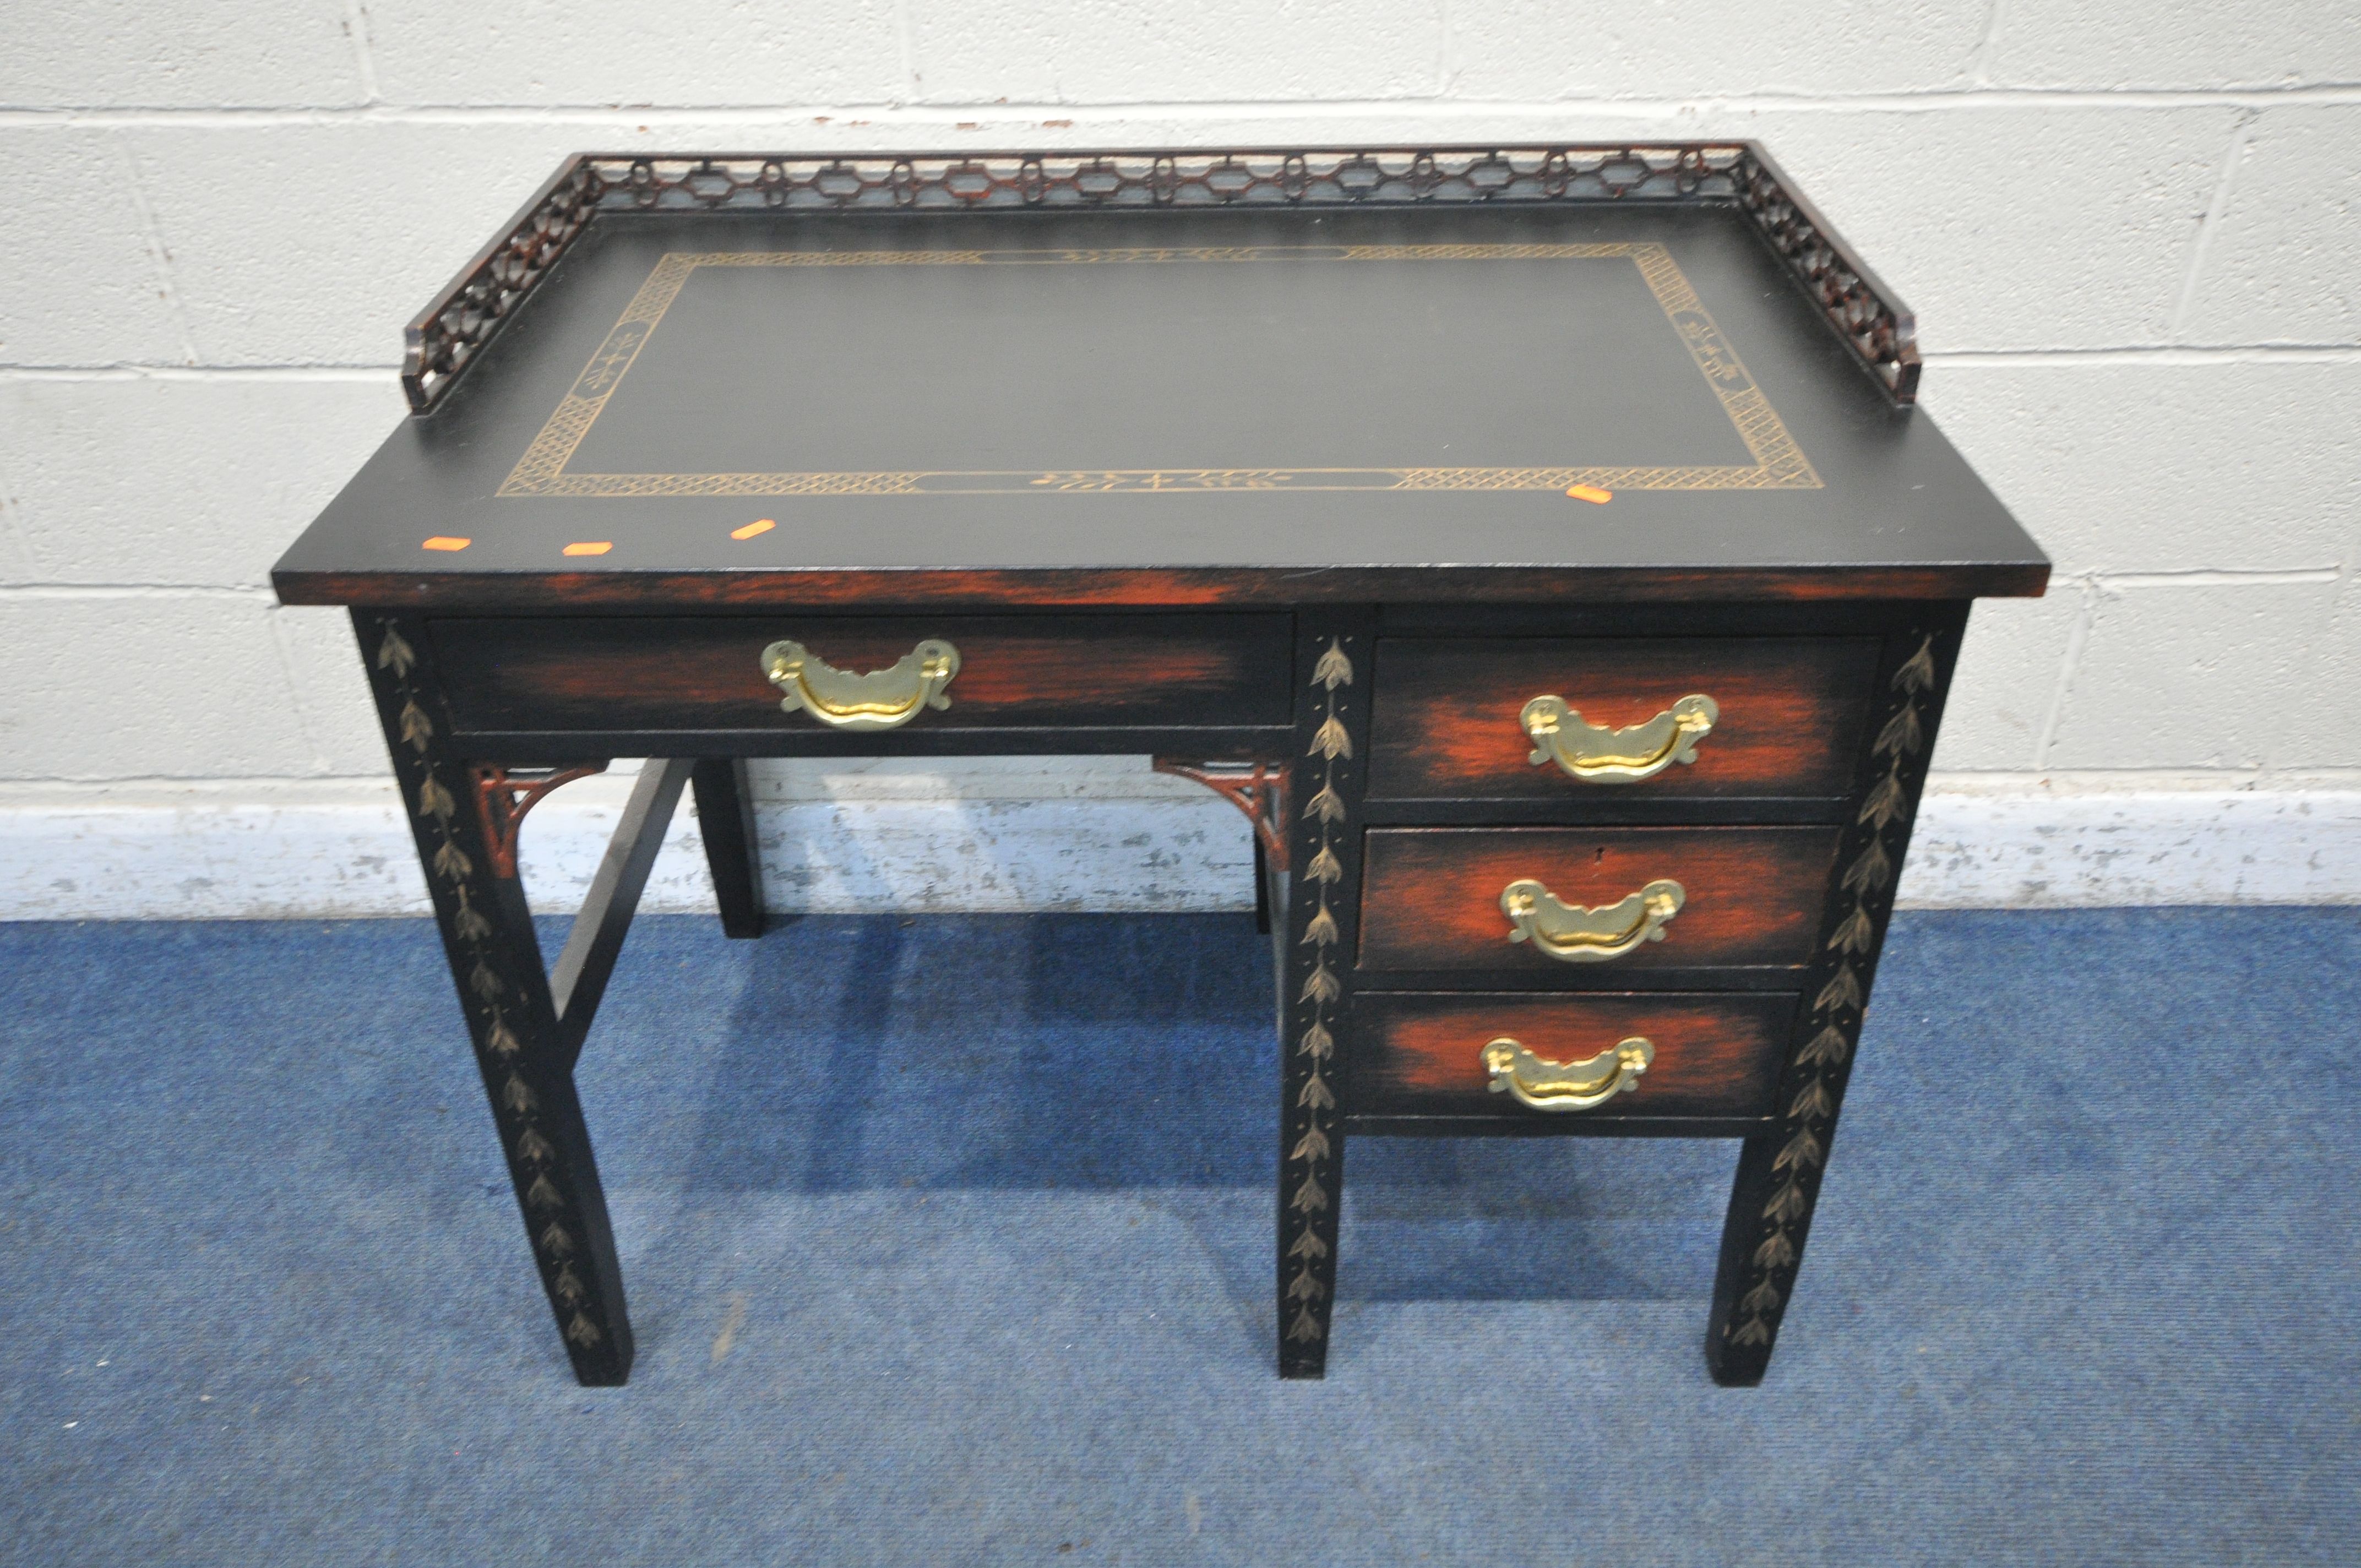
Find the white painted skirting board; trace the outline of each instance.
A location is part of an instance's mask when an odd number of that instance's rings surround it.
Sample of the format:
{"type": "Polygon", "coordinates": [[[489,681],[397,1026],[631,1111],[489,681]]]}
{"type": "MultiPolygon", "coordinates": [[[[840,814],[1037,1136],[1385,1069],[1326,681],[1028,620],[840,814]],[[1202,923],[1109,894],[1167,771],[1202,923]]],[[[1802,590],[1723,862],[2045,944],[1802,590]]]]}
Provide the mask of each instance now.
{"type": "Polygon", "coordinates": [[[2361,791],[2238,791],[2178,790],[2066,794],[1931,789],[1924,799],[1898,896],[1905,907],[2006,907],[2361,903],[2361,791]]]}
{"type": "MultiPolygon", "coordinates": [[[[1244,820],[1224,801],[1112,758],[1060,771],[1037,760],[996,775],[962,774],[950,796],[941,778],[913,769],[853,770],[821,780],[765,778],[757,792],[766,886],[774,908],[821,911],[1219,911],[1251,907],[1251,852],[1244,820]]],[[[1901,893],[1906,905],[1949,907],[2361,902],[2361,790],[2052,791],[1967,786],[1929,790],[1901,893]]],[[[171,797],[0,800],[0,918],[327,917],[424,914],[427,906],[404,823],[389,790],[346,784],[240,801],[214,789],[171,797]]],[[[629,780],[612,777],[573,785],[537,806],[523,831],[523,873],[537,909],[560,914],[577,907],[622,802],[629,780]]],[[[642,907],[688,912],[712,906],[693,816],[684,800],[642,907]]]]}

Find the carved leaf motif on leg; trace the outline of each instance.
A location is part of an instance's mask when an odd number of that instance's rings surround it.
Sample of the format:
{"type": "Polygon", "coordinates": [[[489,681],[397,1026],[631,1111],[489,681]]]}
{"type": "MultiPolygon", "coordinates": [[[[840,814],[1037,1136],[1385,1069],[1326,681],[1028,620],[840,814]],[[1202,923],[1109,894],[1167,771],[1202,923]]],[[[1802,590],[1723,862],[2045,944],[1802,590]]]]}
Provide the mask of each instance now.
{"type": "Polygon", "coordinates": [[[1774,1171],[1793,1168],[1799,1171],[1819,1165],[1824,1155],[1824,1146],[1809,1129],[1799,1130],[1774,1158],[1773,1168],[1774,1171]]]}
{"type": "Polygon", "coordinates": [[[447,824],[456,811],[456,801],[447,789],[430,773],[424,776],[419,790],[419,815],[447,824]]]}
{"type": "Polygon", "coordinates": [[[473,867],[471,860],[457,846],[456,842],[446,839],[432,859],[432,866],[436,874],[456,884],[463,882],[472,874],[473,867]]]}
{"type": "Polygon", "coordinates": [[[1915,755],[1924,743],[1924,733],[1916,705],[1912,703],[1899,710],[1882,729],[1872,750],[1874,755],[1915,755]]]}
{"type": "Polygon", "coordinates": [[[1878,829],[1883,830],[1898,819],[1903,810],[1905,796],[1897,762],[1869,792],[1858,818],[1861,822],[1873,822],[1878,829]]]}
{"type": "Polygon", "coordinates": [[[1850,835],[1838,891],[1851,894],[1850,909],[1831,910],[1833,922],[1822,951],[1834,958],[1834,968],[1811,1004],[1817,1029],[1795,1054],[1784,1116],[1787,1135],[1770,1163],[1777,1183],[1763,1201],[1750,1257],[1755,1275],[1751,1287],[1736,1297],[1722,1337],[1736,1346],[1769,1346],[1799,1258],[1802,1232],[1810,1223],[1816,1173],[1824,1167],[1839,1102],[1841,1070],[1854,1049],[1867,995],[1863,972],[1877,945],[1881,923],[1872,900],[1883,900],[1894,883],[1898,864],[1883,836],[1910,817],[1913,792],[1905,776],[1927,748],[1929,697],[1939,683],[1931,632],[1893,672],[1888,684],[1902,700],[1877,731],[1869,754],[1883,760],[1883,772],[1865,789],[1850,835]]]}
{"type": "Polygon", "coordinates": [[[1850,1054],[1850,1045],[1841,1029],[1832,1024],[1823,1028],[1796,1056],[1798,1065],[1826,1064],[1830,1066],[1840,1065],[1850,1054]]]}
{"type": "Polygon", "coordinates": [[[1831,936],[1827,947],[1832,949],[1849,953],[1865,953],[1874,943],[1873,926],[1865,909],[1856,907],[1831,936]]]}
{"type": "Polygon", "coordinates": [[[1818,1119],[1831,1114],[1835,1108],[1835,1102],[1825,1080],[1816,1079],[1795,1097],[1788,1109],[1789,1117],[1795,1119],[1818,1119]]]}
{"type": "Polygon", "coordinates": [[[1846,890],[1863,895],[1882,890],[1891,877],[1893,867],[1892,861],[1879,839],[1872,837],[1868,847],[1845,873],[1841,884],[1846,890]]]}
{"type": "Polygon", "coordinates": [[[1309,1069],[1293,1099],[1301,1130],[1287,1149],[1285,1163],[1291,1181],[1286,1209],[1301,1227],[1282,1255],[1301,1264],[1286,1279],[1282,1303],[1295,1302],[1284,1337],[1291,1343],[1313,1343],[1326,1338],[1324,1306],[1331,1294],[1325,1276],[1331,1248],[1319,1233],[1333,1207],[1326,1176],[1337,1154],[1330,1125],[1338,1101],[1324,1072],[1336,1049],[1329,1011],[1344,995],[1344,985],[1331,964],[1332,952],[1343,943],[1343,927],[1330,895],[1348,881],[1345,861],[1338,850],[1338,832],[1348,821],[1349,806],[1338,784],[1339,763],[1354,756],[1354,743],[1336,694],[1355,679],[1341,637],[1334,637],[1315,659],[1310,685],[1325,694],[1305,755],[1323,760],[1318,786],[1308,797],[1301,820],[1312,826],[1312,853],[1301,862],[1305,886],[1319,894],[1296,946],[1312,948],[1312,963],[1293,1004],[1304,1010],[1295,1058],[1309,1058],[1309,1069]]]}
{"type": "Polygon", "coordinates": [[[1927,633],[1923,639],[1919,649],[1898,668],[1891,684],[1894,689],[1913,694],[1926,693],[1931,690],[1935,683],[1935,666],[1932,652],[1933,636],[1927,633]]]}
{"type": "Polygon", "coordinates": [[[472,941],[481,942],[492,936],[493,928],[489,920],[473,907],[469,901],[467,890],[464,884],[456,889],[460,906],[453,917],[453,927],[462,937],[472,941]]]}
{"type": "Polygon", "coordinates": [[[378,668],[390,670],[397,678],[405,678],[416,663],[414,652],[390,621],[384,623],[384,634],[377,658],[378,668]]]}
{"type": "Polygon", "coordinates": [[[1816,998],[1815,1010],[1828,1011],[1839,1008],[1859,1008],[1863,996],[1858,977],[1850,964],[1846,963],[1816,998]]]}
{"type": "Polygon", "coordinates": [[[399,732],[402,740],[423,754],[434,732],[433,724],[414,698],[406,698],[399,718],[399,732]]]}

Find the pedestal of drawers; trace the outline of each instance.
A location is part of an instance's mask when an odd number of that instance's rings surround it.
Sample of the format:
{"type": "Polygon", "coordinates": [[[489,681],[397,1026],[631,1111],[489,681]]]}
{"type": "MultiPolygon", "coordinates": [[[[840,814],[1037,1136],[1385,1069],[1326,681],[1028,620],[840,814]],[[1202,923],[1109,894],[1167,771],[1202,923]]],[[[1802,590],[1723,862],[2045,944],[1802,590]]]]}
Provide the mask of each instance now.
{"type": "Polygon", "coordinates": [[[1760,1380],[1795,1280],[1962,622],[1962,605],[1901,605],[1509,616],[1396,611],[1381,619],[1373,652],[1357,906],[1339,1087],[1341,1134],[1487,1135],[1695,1135],[1744,1138],[1707,1345],[1710,1369],[1725,1384],[1760,1380]],[[1699,696],[1711,727],[1681,733],[1666,716],[1699,696]]]}

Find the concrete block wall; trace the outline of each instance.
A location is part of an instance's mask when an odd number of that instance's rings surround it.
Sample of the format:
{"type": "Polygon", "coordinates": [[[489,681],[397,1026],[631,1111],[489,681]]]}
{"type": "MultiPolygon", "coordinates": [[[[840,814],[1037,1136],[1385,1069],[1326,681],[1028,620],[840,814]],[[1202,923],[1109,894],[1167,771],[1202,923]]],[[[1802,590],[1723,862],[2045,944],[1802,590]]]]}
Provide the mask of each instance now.
{"type": "MultiPolygon", "coordinates": [[[[2050,598],[1984,607],[1972,628],[1907,895],[1923,904],[2361,897],[2361,9],[2336,0],[1664,4],[1575,0],[95,0],[72,7],[0,3],[0,915],[325,913],[422,908],[341,619],[270,602],[268,565],[398,418],[399,327],[569,150],[691,149],[1762,138],[1920,315],[1926,406],[2059,561],[2050,598]]],[[[935,907],[1236,906],[1245,897],[1243,824],[1141,763],[774,768],[762,785],[781,899],[855,907],[920,896],[935,907]]],[[[562,907],[617,785],[584,784],[536,813],[547,901],[562,907]]],[[[693,861],[675,861],[658,885],[683,905],[698,898],[693,861]]]]}

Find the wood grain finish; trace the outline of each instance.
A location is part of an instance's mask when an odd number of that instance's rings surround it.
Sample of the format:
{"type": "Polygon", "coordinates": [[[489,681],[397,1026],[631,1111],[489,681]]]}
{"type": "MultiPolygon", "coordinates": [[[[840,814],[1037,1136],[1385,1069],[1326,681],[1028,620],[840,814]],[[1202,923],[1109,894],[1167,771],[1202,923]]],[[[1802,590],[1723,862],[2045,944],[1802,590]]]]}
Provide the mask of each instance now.
{"type": "Polygon", "coordinates": [[[1378,682],[1372,724],[1371,794],[1380,797],[1469,797],[1528,799],[1840,795],[1849,784],[1879,645],[1869,638],[1585,639],[1387,639],[1378,645],[1378,682]],[[1530,697],[1558,695],[1588,722],[1614,728],[1643,723],[1694,692],[1712,697],[1721,710],[1713,729],[1697,746],[1697,759],[1641,781],[1602,784],[1573,779],[1551,761],[1536,764],[1519,714],[1530,697]]]}
{"type": "Polygon", "coordinates": [[[721,612],[815,606],[939,605],[947,609],[1164,607],[1260,608],[1396,601],[1499,605],[1692,604],[1698,601],[1817,604],[2043,595],[2050,568],[2044,563],[1929,566],[1905,564],[1794,567],[1468,566],[1056,569],[641,571],[625,569],[489,572],[410,567],[324,570],[281,564],[271,576],[280,603],[291,605],[395,605],[434,610],[701,609],[721,612]]]}
{"type": "Polygon", "coordinates": [[[1570,983],[1598,983],[1618,972],[1657,968],[1768,966],[1798,968],[1809,959],[1838,838],[1836,829],[1817,828],[1373,828],[1367,834],[1359,970],[1554,974],[1570,983]],[[1660,877],[1680,882],[1687,899],[1662,938],[1610,960],[1578,964],[1559,961],[1508,938],[1511,928],[1498,902],[1505,886],[1522,878],[1537,880],[1562,900],[1594,906],[1612,904],[1660,877]]]}
{"type": "Polygon", "coordinates": [[[1577,996],[1400,993],[1363,995],[1355,1003],[1356,1054],[1345,1092],[1347,1115],[1444,1115],[1555,1124],[1577,1133],[1583,1124],[1651,1117],[1763,1116],[1771,1113],[1773,1086],[1799,998],[1791,993],[1726,994],[1665,992],[1651,994],[1593,993],[1577,996]],[[1634,1034],[1653,1041],[1657,1054],[1634,1087],[1599,1106],[1572,1113],[1539,1112],[1493,1091],[1479,1053],[1495,1037],[1511,1036],[1545,1059],[1587,1060],[1634,1034]]]}
{"type": "Polygon", "coordinates": [[[835,667],[861,672],[888,666],[928,637],[952,641],[962,657],[946,710],[925,710],[909,723],[911,731],[1096,726],[1284,725],[1291,717],[1284,676],[1292,646],[1288,615],[999,617],[831,617],[785,615],[714,618],[445,619],[429,623],[450,675],[450,705],[460,733],[584,729],[822,730],[807,715],[785,713],[758,661],[771,641],[792,637],[835,667]]]}

